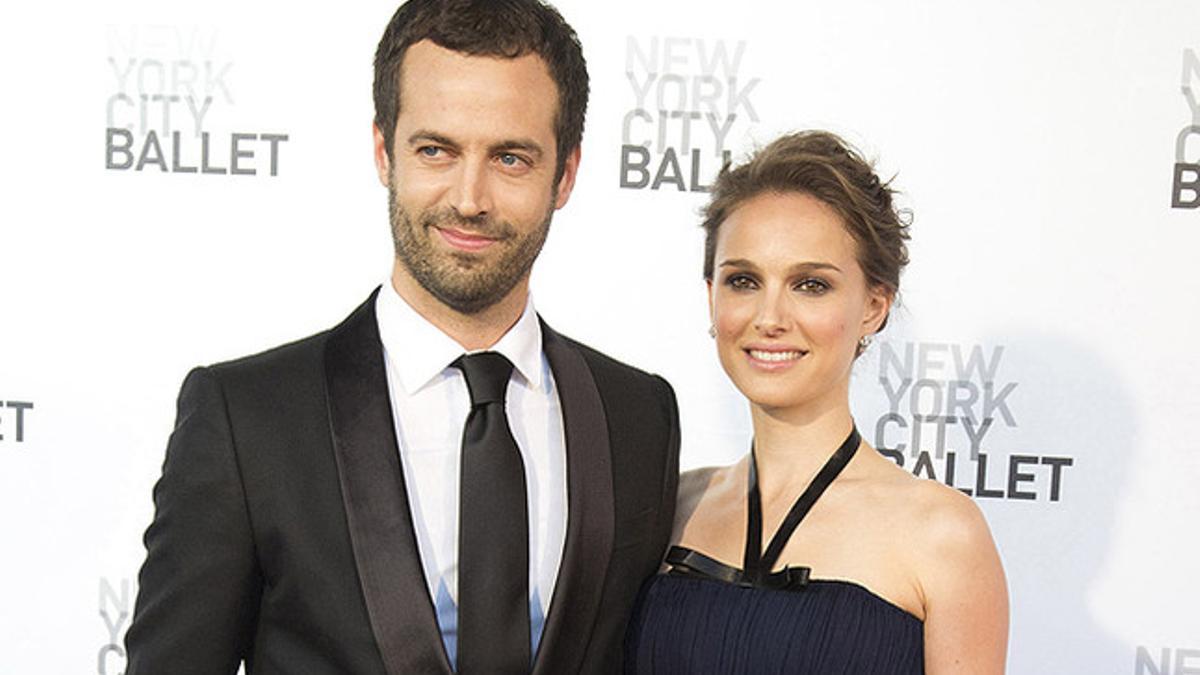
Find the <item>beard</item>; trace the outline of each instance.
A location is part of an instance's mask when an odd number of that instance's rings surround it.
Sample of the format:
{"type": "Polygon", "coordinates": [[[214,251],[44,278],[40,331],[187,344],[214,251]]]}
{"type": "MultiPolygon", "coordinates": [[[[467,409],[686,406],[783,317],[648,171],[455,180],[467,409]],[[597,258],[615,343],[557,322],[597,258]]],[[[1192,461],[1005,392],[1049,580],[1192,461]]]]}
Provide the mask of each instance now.
{"type": "Polygon", "coordinates": [[[394,185],[389,182],[388,191],[389,216],[396,256],[420,286],[449,308],[466,315],[474,315],[495,305],[508,295],[518,283],[528,275],[547,237],[557,193],[555,188],[541,223],[524,235],[511,222],[495,219],[487,214],[469,218],[459,215],[450,207],[423,210],[414,214],[399,203],[394,185]],[[485,252],[447,251],[435,245],[433,227],[455,227],[495,239],[485,252]]]}

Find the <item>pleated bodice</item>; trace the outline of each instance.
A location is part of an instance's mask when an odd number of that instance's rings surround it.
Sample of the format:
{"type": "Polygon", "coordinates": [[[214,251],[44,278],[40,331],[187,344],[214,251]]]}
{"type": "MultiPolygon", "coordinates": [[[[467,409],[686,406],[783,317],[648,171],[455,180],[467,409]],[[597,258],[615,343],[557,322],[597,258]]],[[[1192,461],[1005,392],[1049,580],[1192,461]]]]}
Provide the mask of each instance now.
{"type": "Polygon", "coordinates": [[[812,507],[853,457],[862,439],[854,428],[791,507],[781,526],[763,552],[761,504],[753,446],[749,468],[746,543],[742,569],[735,568],[692,549],[676,546],[667,551],[668,573],[656,575],[644,584],[628,629],[625,654],[627,675],[791,675],[918,675],[923,673],[923,623],[913,615],[857,584],[845,581],[811,579],[811,568],[787,566],[774,572],[784,545],[812,507]]]}
{"type": "Polygon", "coordinates": [[[916,617],[852,582],[810,579],[802,590],[780,590],[739,586],[722,581],[660,573],[646,582],[630,625],[626,647],[626,673],[638,675],[682,675],[696,673],[762,675],[801,673],[815,675],[911,675],[923,673],[923,624],[916,617]]]}

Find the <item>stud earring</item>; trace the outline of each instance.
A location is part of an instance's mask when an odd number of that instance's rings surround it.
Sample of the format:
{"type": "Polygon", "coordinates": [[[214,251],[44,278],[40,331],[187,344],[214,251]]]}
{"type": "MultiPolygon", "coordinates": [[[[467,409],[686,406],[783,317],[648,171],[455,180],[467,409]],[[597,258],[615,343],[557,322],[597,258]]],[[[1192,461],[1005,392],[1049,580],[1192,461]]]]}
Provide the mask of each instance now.
{"type": "Polygon", "coordinates": [[[865,351],[871,344],[872,340],[870,335],[863,335],[858,342],[860,350],[865,351]]]}
{"type": "Polygon", "coordinates": [[[711,338],[715,338],[717,334],[717,332],[714,325],[710,325],[709,330],[708,328],[708,333],[711,338]]]}

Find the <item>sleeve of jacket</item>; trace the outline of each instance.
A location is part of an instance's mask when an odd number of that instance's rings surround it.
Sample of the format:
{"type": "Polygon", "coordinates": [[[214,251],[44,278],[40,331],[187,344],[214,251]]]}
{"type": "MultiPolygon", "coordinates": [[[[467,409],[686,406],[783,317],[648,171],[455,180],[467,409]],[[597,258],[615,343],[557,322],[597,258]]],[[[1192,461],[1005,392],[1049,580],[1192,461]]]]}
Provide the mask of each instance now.
{"type": "Polygon", "coordinates": [[[134,618],[126,635],[127,675],[163,675],[235,673],[251,649],[261,588],[245,494],[225,400],[220,384],[211,371],[198,367],[187,376],[179,397],[176,423],[167,448],[162,474],[154,489],[155,516],[144,537],[147,556],[139,574],[139,588],[134,618]]]}
{"type": "MultiPolygon", "coordinates": [[[[661,386],[662,392],[660,397],[664,404],[670,429],[665,459],[664,480],[661,510],[662,517],[660,521],[662,530],[659,534],[660,541],[669,542],[672,533],[679,477],[680,423],[677,401],[672,386],[664,379],[656,375],[656,379],[661,386]]],[[[666,555],[666,546],[664,545],[662,554],[666,555]]]]}

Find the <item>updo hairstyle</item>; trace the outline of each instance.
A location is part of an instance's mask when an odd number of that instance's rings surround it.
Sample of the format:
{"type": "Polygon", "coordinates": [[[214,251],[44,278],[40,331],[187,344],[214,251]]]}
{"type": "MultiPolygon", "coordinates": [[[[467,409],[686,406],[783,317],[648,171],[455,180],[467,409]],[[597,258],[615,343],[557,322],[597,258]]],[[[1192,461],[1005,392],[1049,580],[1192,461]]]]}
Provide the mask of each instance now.
{"type": "MultiPolygon", "coordinates": [[[[894,207],[891,181],[881,183],[872,166],[850,145],[832,132],[813,130],[784,135],[757,151],[744,163],[735,167],[726,163],[711,189],[710,203],[703,209],[705,238],[704,278],[709,281],[713,279],[715,250],[720,227],[733,211],[756,196],[767,192],[807,194],[821,201],[836,212],[856,244],[856,258],[871,288],[881,288],[893,297],[898,293],[900,273],[909,261],[906,242],[909,238],[909,214],[894,207]]],[[[885,315],[880,330],[888,323],[885,315]]]]}

